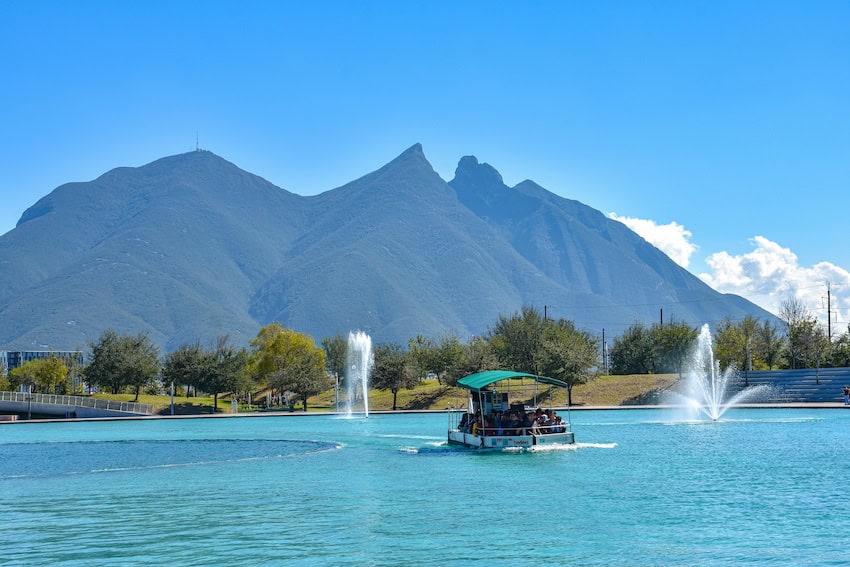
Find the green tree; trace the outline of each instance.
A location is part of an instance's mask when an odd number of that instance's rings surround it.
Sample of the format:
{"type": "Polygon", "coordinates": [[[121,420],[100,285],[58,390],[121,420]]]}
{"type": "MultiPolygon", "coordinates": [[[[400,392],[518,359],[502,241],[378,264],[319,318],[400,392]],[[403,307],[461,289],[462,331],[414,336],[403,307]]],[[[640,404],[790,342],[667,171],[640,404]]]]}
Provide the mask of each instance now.
{"type": "Polygon", "coordinates": [[[457,380],[469,374],[498,368],[498,360],[493,350],[485,339],[479,337],[475,337],[466,343],[461,345],[461,351],[459,360],[452,367],[451,372],[447,377],[446,383],[450,385],[455,385],[457,380]]]}
{"type": "Polygon", "coordinates": [[[158,358],[158,349],[150,340],[146,333],[141,333],[135,336],[120,336],[113,330],[106,330],[98,341],[90,344],[91,351],[89,364],[85,370],[85,375],[90,384],[103,388],[108,388],[115,394],[125,387],[133,388],[136,402],[142,387],[148,384],[160,373],[161,369],[158,358]]]}
{"type": "Polygon", "coordinates": [[[41,392],[48,393],[55,393],[57,388],[66,386],[65,382],[68,380],[68,367],[63,360],[53,354],[45,359],[39,359],[31,361],[36,364],[35,377],[36,385],[41,392]]]}
{"type": "Polygon", "coordinates": [[[697,330],[683,322],[672,321],[664,325],[657,324],[653,326],[650,335],[653,340],[653,352],[656,372],[675,372],[681,377],[687,360],[698,336],[697,330]]]}
{"type": "Polygon", "coordinates": [[[123,365],[121,349],[121,337],[113,330],[109,329],[102,334],[98,341],[90,343],[91,350],[88,364],[84,372],[86,379],[92,386],[110,389],[113,394],[117,394],[125,385],[121,371],[123,365]]]}
{"type": "Polygon", "coordinates": [[[322,346],[326,355],[326,368],[329,374],[334,377],[337,385],[340,386],[343,381],[347,362],[348,346],[347,340],[341,335],[338,334],[332,337],[326,337],[322,339],[322,346]]]}
{"type": "Polygon", "coordinates": [[[301,396],[305,412],[308,397],[322,392],[330,387],[330,379],[325,368],[326,363],[324,349],[315,346],[312,336],[284,328],[276,322],[263,327],[251,342],[252,350],[249,360],[249,366],[253,374],[265,382],[271,387],[281,392],[290,391],[301,396]]]}
{"type": "Polygon", "coordinates": [[[467,374],[467,369],[464,364],[464,346],[456,334],[447,334],[442,336],[436,346],[431,349],[429,360],[430,360],[430,369],[434,372],[438,379],[440,385],[446,384],[451,386],[455,385],[457,379],[467,374]]]}
{"type": "Polygon", "coordinates": [[[193,344],[185,343],[175,350],[166,355],[163,364],[163,382],[170,384],[185,385],[188,394],[193,386],[196,390],[203,382],[208,371],[209,359],[197,340],[193,344]]]}
{"type": "Polygon", "coordinates": [[[220,336],[217,340],[215,349],[207,353],[205,357],[207,370],[203,377],[200,385],[201,389],[214,397],[213,406],[213,412],[217,407],[218,394],[226,392],[236,393],[244,384],[244,379],[247,374],[248,355],[246,349],[239,349],[229,344],[228,336],[220,336]]]}
{"type": "Polygon", "coordinates": [[[11,389],[17,390],[22,386],[27,390],[34,391],[36,382],[36,366],[30,363],[35,361],[28,361],[13,369],[9,373],[9,378],[11,385],[11,389]]]}
{"type": "Polygon", "coordinates": [[[397,410],[397,395],[400,390],[414,387],[419,380],[411,365],[409,353],[405,353],[400,345],[393,343],[386,343],[376,346],[374,353],[374,365],[372,373],[372,386],[378,389],[389,390],[393,395],[393,410],[397,410]]]}
{"type": "MultiPolygon", "coordinates": [[[[435,354],[435,346],[430,338],[425,337],[421,335],[408,339],[408,349],[412,371],[420,378],[426,377],[428,373],[434,370],[435,354]]],[[[442,379],[439,372],[435,372],[439,384],[442,384],[442,379]]]]}
{"type": "Polygon", "coordinates": [[[788,351],[788,366],[792,369],[808,367],[805,359],[813,339],[813,333],[816,326],[816,319],[800,300],[792,296],[781,302],[779,318],[785,323],[788,351]]]}
{"type": "Polygon", "coordinates": [[[647,374],[653,371],[653,342],[651,331],[640,322],[636,322],[627,329],[622,335],[614,338],[610,351],[611,373],[616,375],[635,374],[647,374]]]}
{"type": "Polygon", "coordinates": [[[746,338],[740,327],[727,318],[722,321],[716,327],[713,334],[712,341],[715,359],[719,364],[722,370],[731,366],[737,369],[743,369],[745,364],[746,347],[745,349],[746,338]]]}
{"type": "Polygon", "coordinates": [[[122,382],[134,390],[135,396],[134,401],[138,402],[141,389],[152,382],[161,372],[161,367],[158,357],[158,349],[146,333],[140,333],[135,336],[127,336],[123,338],[122,345],[124,365],[121,370],[123,375],[122,382]]]}
{"type": "Polygon", "coordinates": [[[547,322],[544,328],[540,348],[540,352],[537,358],[540,362],[540,374],[561,380],[567,383],[568,405],[572,405],[572,389],[576,385],[585,383],[591,377],[594,367],[598,367],[599,361],[599,340],[588,332],[578,330],[572,321],[562,319],[547,322]]]}
{"type": "Polygon", "coordinates": [[[509,370],[539,374],[539,366],[537,358],[540,348],[544,326],[544,319],[536,308],[528,306],[524,306],[521,311],[510,316],[500,315],[495,325],[488,333],[488,341],[492,347],[501,367],[509,370]]]}
{"type": "Polygon", "coordinates": [[[755,329],[755,335],[754,346],[756,359],[760,361],[770,371],[779,364],[781,354],[785,345],[785,338],[776,324],[771,321],[765,320],[755,329]]]}
{"type": "Polygon", "coordinates": [[[833,343],[831,353],[831,362],[834,367],[846,367],[850,366],[850,326],[849,324],[847,330],[838,337],[833,343]]]}

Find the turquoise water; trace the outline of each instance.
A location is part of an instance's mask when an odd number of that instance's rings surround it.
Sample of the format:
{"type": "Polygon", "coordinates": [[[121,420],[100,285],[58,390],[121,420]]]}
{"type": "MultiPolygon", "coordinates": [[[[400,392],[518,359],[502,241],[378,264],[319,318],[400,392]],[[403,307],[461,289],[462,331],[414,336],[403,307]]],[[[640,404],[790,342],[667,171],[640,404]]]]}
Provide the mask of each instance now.
{"type": "Polygon", "coordinates": [[[446,414],[372,415],[369,419],[304,416],[23,424],[0,426],[0,565],[265,565],[269,564],[340,565],[452,565],[475,562],[490,565],[848,565],[847,523],[850,518],[850,412],[842,410],[736,410],[726,413],[720,422],[681,422],[665,410],[585,411],[571,413],[577,446],[525,454],[480,454],[444,446],[446,414]]]}

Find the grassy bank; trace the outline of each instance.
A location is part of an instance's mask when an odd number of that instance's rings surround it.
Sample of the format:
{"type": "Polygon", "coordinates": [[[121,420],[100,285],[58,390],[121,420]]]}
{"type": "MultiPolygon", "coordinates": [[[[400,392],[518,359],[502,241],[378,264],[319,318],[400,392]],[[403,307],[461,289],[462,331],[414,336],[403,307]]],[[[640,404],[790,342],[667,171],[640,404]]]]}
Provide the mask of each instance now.
{"type": "MultiPolygon", "coordinates": [[[[670,388],[676,383],[677,375],[652,375],[600,376],[583,385],[576,386],[573,390],[573,406],[613,406],[657,403],[656,393],[670,388]]],[[[449,407],[460,407],[466,404],[463,393],[453,387],[441,385],[435,380],[424,380],[413,389],[400,391],[397,400],[397,410],[444,410],[449,407]]],[[[186,397],[174,396],[175,414],[182,415],[210,413],[213,403],[213,397],[186,397]]],[[[313,411],[331,411],[335,409],[334,391],[330,390],[308,399],[308,410],[313,411]]],[[[371,410],[392,410],[392,395],[389,391],[369,390],[369,405],[371,410]]],[[[155,413],[166,415],[170,413],[170,396],[139,395],[139,403],[153,405],[155,413]]],[[[541,391],[540,403],[544,405],[561,406],[566,405],[566,395],[562,389],[551,391],[541,391]]],[[[98,394],[94,397],[124,401],[134,401],[133,394],[98,394]]],[[[228,413],[232,411],[230,398],[219,396],[217,413],[228,413]]],[[[256,411],[256,407],[240,405],[239,412],[256,411]]]]}

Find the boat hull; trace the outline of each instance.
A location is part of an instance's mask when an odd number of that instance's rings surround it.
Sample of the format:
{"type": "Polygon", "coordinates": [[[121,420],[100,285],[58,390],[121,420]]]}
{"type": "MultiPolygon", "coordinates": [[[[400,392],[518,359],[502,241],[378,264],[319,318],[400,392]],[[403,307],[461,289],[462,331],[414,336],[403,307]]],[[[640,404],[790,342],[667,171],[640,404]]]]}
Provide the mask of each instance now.
{"type": "Polygon", "coordinates": [[[448,432],[448,443],[454,445],[460,445],[471,448],[478,449],[530,448],[539,445],[568,444],[575,444],[573,432],[554,433],[542,435],[493,436],[478,436],[470,433],[454,430],[448,432]]]}

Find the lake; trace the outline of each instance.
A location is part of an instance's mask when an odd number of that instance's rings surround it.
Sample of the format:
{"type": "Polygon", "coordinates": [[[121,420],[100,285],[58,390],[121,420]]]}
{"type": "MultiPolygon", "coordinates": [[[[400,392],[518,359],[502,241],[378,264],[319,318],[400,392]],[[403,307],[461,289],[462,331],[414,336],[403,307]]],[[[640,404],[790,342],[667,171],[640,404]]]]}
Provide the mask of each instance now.
{"type": "Polygon", "coordinates": [[[673,410],[572,411],[576,445],[529,453],[479,453],[444,445],[447,414],[372,414],[368,419],[327,416],[285,416],[17,424],[0,426],[0,565],[381,565],[532,564],[561,565],[834,565],[850,563],[847,522],[850,517],[850,412],[842,409],[732,409],[718,423],[680,420],[673,410]]]}

